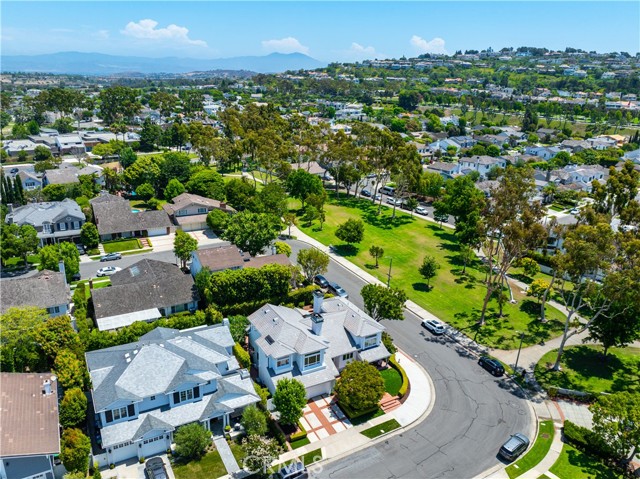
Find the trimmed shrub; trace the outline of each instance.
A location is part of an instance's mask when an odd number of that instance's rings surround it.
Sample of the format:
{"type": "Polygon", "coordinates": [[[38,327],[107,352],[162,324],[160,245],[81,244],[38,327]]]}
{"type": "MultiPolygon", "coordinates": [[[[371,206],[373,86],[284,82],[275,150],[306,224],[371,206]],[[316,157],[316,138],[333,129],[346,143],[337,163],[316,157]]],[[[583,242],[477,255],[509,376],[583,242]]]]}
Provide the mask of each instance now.
{"type": "Polygon", "coordinates": [[[290,435],[289,440],[290,442],[294,442],[303,439],[307,437],[307,432],[301,423],[298,420],[297,425],[299,430],[296,432],[290,435]]]}
{"type": "Polygon", "coordinates": [[[589,429],[575,424],[570,421],[564,421],[563,433],[568,442],[584,452],[594,455],[606,460],[615,460],[616,458],[610,446],[604,442],[602,438],[589,429]]]}
{"type": "Polygon", "coordinates": [[[243,368],[249,368],[251,365],[251,359],[249,354],[239,343],[235,343],[233,347],[233,351],[235,356],[239,363],[243,368]]]}
{"type": "Polygon", "coordinates": [[[406,395],[409,389],[409,382],[407,374],[397,361],[395,358],[395,355],[392,355],[389,360],[390,365],[399,372],[402,378],[402,383],[398,393],[399,397],[402,398],[406,395]]]}

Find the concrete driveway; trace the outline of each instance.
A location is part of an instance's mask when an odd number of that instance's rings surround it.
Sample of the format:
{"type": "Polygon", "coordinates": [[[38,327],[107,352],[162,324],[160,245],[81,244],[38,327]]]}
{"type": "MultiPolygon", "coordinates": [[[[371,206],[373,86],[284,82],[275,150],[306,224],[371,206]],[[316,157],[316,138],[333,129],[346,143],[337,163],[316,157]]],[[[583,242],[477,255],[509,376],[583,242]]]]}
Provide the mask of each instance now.
{"type": "MultiPolygon", "coordinates": [[[[145,465],[140,463],[136,460],[133,459],[117,465],[114,469],[107,468],[100,471],[103,479],[145,479],[144,469],[145,465]]],[[[167,455],[163,454],[155,457],[160,457],[163,461],[165,465],[169,479],[176,479],[167,455]]]]}

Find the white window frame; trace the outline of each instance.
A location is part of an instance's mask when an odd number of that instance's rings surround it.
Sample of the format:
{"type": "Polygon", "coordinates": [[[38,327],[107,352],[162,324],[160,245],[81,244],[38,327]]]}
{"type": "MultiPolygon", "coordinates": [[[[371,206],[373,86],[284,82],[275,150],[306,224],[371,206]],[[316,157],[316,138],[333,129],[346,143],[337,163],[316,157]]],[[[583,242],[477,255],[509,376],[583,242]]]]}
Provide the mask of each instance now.
{"type": "Polygon", "coordinates": [[[116,421],[128,417],[127,408],[125,405],[124,407],[118,408],[112,410],[113,420],[116,421]]]}
{"type": "Polygon", "coordinates": [[[342,355],[342,361],[345,361],[353,359],[354,355],[354,353],[352,352],[350,353],[349,353],[342,355]]]}
{"type": "Polygon", "coordinates": [[[279,368],[286,366],[288,366],[290,363],[290,358],[288,355],[287,357],[279,358],[276,361],[276,367],[279,368]]]}
{"type": "Polygon", "coordinates": [[[197,210],[198,214],[205,213],[207,213],[207,208],[205,207],[199,207],[197,210]]]}
{"type": "Polygon", "coordinates": [[[189,390],[180,391],[179,394],[179,403],[185,402],[193,399],[194,397],[193,393],[193,389],[187,389],[189,390]]]}
{"type": "Polygon", "coordinates": [[[377,335],[373,335],[365,337],[363,344],[364,349],[374,346],[378,344],[377,337],[377,335]]]}
{"type": "Polygon", "coordinates": [[[62,231],[66,231],[67,229],[67,223],[63,222],[59,223],[59,230],[62,231]]]}
{"type": "Polygon", "coordinates": [[[312,353],[305,356],[304,359],[304,365],[305,369],[311,367],[315,366],[320,363],[321,359],[321,353],[319,352],[315,352],[317,353],[312,353]],[[315,361],[311,362],[312,359],[315,359],[315,361]]]}

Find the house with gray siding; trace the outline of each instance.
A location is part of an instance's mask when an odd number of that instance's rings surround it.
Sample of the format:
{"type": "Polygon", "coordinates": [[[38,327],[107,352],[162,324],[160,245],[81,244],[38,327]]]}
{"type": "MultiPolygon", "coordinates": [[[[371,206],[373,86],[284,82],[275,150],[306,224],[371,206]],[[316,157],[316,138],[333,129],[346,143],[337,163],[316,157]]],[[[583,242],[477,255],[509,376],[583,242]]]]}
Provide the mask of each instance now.
{"type": "Polygon", "coordinates": [[[234,342],[226,324],[203,326],[185,330],[158,328],[142,336],[135,342],[86,353],[86,362],[92,384],[91,399],[100,434],[99,439],[101,448],[92,458],[102,466],[133,459],[146,458],[163,453],[171,447],[175,430],[185,424],[198,423],[215,434],[220,434],[233,418],[240,416],[244,408],[259,401],[248,371],[241,369],[232,352],[234,342]]]}
{"type": "Polygon", "coordinates": [[[375,363],[385,360],[391,355],[382,342],[384,327],[346,299],[337,297],[324,300],[322,291],[315,291],[313,311],[267,304],[249,316],[250,325],[249,340],[253,366],[258,370],[261,381],[273,394],[279,380],[286,378],[293,378],[300,381],[305,387],[308,398],[331,393],[340,372],[351,361],[358,360],[375,363]]]}
{"type": "Polygon", "coordinates": [[[40,240],[40,246],[57,243],[61,241],[72,241],[79,239],[82,225],[86,222],[86,218],[79,205],[73,200],[67,198],[62,201],[54,202],[32,203],[10,210],[5,219],[5,223],[22,225],[28,224],[34,227],[40,240]]]}

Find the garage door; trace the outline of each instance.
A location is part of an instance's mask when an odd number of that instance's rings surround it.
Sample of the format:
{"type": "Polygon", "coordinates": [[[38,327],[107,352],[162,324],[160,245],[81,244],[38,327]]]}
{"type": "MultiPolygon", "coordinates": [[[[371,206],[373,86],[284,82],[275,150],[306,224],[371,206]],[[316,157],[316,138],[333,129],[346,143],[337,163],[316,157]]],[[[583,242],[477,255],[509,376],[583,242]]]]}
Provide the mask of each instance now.
{"type": "Polygon", "coordinates": [[[307,397],[308,399],[325,394],[330,394],[332,389],[333,381],[328,382],[313,386],[307,388],[307,397]]]}
{"type": "Polygon", "coordinates": [[[154,229],[149,229],[147,232],[148,236],[153,236],[166,235],[167,233],[167,229],[165,228],[156,228],[154,229]]]}
{"type": "Polygon", "coordinates": [[[165,434],[157,436],[142,440],[141,456],[148,458],[152,456],[166,452],[169,447],[168,441],[165,434]]]}
{"type": "Polygon", "coordinates": [[[194,223],[186,224],[182,226],[183,231],[187,232],[190,231],[198,231],[203,230],[207,228],[207,226],[206,222],[201,222],[203,223],[194,223]]]}
{"type": "Polygon", "coordinates": [[[126,443],[111,447],[111,452],[109,455],[110,462],[115,464],[137,456],[137,452],[136,445],[132,443],[126,443]]]}

